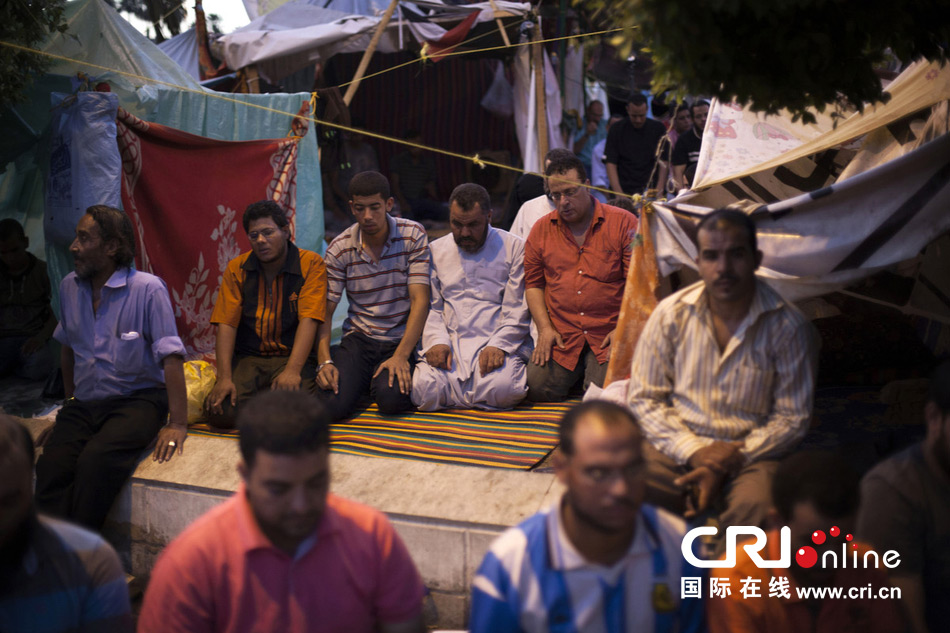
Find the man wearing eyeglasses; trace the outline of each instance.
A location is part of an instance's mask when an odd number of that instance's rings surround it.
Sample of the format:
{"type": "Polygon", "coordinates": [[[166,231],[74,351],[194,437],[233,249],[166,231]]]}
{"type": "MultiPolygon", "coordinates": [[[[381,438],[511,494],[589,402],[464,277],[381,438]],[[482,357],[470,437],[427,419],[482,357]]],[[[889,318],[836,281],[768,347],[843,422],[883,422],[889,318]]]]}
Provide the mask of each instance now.
{"type": "Polygon", "coordinates": [[[233,428],[237,407],[255,393],[265,389],[294,391],[299,390],[313,391],[316,369],[308,359],[313,346],[318,325],[324,318],[327,286],[326,268],[320,254],[297,248],[290,239],[289,221],[284,211],[275,201],[263,200],[248,206],[243,215],[243,226],[251,244],[251,250],[230,261],[222,279],[211,322],[217,325],[215,347],[218,379],[206,402],[210,425],[226,429],[233,428]]]}
{"type": "Polygon", "coordinates": [[[566,487],[560,502],[503,533],[490,547],[474,578],[469,628],[472,633],[527,633],[555,631],[663,631],[684,633],[703,630],[702,600],[681,597],[681,578],[702,576],[682,558],[680,547],[686,529],[682,519],[644,503],[647,471],[643,455],[643,436],[630,410],[613,403],[591,400],[569,410],[560,423],[560,450],[553,461],[557,478],[566,487]]]}
{"type": "Polygon", "coordinates": [[[525,292],[530,312],[538,332],[536,345],[527,369],[528,399],[535,402],[563,401],[579,382],[585,390],[591,383],[602,386],[606,372],[611,342],[617,323],[629,264],[632,245],[638,226],[638,219],[627,211],[601,203],[593,198],[587,187],[589,183],[583,164],[575,155],[555,157],[546,168],[549,196],[556,209],[536,223],[529,234],[525,248],[525,292]]]}

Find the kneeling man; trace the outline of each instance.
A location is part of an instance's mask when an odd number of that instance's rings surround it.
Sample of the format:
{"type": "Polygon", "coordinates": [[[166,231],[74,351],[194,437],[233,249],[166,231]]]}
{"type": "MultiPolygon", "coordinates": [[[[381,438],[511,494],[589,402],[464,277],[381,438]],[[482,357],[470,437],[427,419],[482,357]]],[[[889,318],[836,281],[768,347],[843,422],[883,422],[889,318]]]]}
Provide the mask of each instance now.
{"type": "Polygon", "coordinates": [[[235,419],[234,408],[262,389],[312,391],[316,370],[308,361],[314,342],[318,324],[325,317],[327,279],[324,262],[318,254],[298,248],[290,239],[289,221],[284,211],[275,201],[263,200],[249,205],[243,214],[243,226],[253,249],[230,261],[223,277],[211,320],[216,326],[216,345],[217,381],[206,403],[211,416],[210,424],[222,428],[233,428],[235,419]]]}
{"type": "Polygon", "coordinates": [[[526,389],[525,364],[527,353],[529,315],[524,302],[523,240],[491,226],[491,204],[488,192],[480,185],[467,183],[457,186],[450,197],[450,225],[452,233],[431,243],[431,305],[422,338],[423,361],[416,365],[413,377],[412,401],[421,410],[428,411],[451,407],[490,409],[510,409],[525,397],[526,389]]]}

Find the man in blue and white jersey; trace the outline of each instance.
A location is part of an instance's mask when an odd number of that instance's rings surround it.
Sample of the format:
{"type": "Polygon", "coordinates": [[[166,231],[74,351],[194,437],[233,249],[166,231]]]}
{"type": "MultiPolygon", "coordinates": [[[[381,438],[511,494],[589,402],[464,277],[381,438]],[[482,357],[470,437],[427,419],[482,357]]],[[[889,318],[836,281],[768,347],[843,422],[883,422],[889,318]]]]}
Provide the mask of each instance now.
{"type": "Polygon", "coordinates": [[[680,549],[685,529],[682,519],[643,503],[646,487],[646,468],[642,448],[643,436],[635,419],[627,409],[611,403],[593,400],[577,405],[566,414],[560,424],[560,452],[555,461],[555,473],[566,489],[559,503],[503,533],[489,549],[473,581],[471,633],[544,632],[550,631],[595,633],[699,631],[704,629],[701,599],[680,597],[681,577],[700,577],[700,573],[683,560],[680,549]]]}

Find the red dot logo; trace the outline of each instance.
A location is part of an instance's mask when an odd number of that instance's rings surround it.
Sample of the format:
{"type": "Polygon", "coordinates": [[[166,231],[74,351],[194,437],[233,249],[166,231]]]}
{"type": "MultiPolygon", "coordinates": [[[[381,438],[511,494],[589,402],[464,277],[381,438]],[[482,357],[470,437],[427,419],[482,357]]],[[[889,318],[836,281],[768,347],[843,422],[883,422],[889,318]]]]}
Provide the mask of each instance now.
{"type": "Polygon", "coordinates": [[[825,533],[821,530],[816,530],[812,535],[812,539],[813,543],[817,545],[821,545],[825,542],[826,538],[825,533]]]}
{"type": "Polygon", "coordinates": [[[838,537],[840,534],[840,529],[836,526],[834,526],[830,528],[829,532],[832,537],[838,537]]]}
{"type": "Polygon", "coordinates": [[[799,566],[803,568],[810,568],[814,566],[818,560],[818,556],[814,548],[807,546],[803,546],[797,550],[795,558],[799,566]]]}

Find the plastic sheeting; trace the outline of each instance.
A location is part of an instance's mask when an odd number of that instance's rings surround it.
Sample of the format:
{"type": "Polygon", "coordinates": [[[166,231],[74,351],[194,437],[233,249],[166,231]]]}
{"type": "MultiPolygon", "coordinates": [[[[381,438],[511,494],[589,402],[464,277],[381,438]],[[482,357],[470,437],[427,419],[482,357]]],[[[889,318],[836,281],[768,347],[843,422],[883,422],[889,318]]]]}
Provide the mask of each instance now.
{"type": "Polygon", "coordinates": [[[121,207],[120,186],[121,161],[115,140],[118,97],[112,93],[82,92],[74,96],[53,92],[52,103],[54,114],[51,136],[51,152],[46,194],[44,229],[46,241],[67,248],[74,239],[75,227],[87,208],[97,204],[121,207]]]}
{"type": "Polygon", "coordinates": [[[195,80],[201,81],[198,57],[198,45],[196,31],[193,26],[192,28],[159,44],[158,48],[171,58],[195,80]]]}

